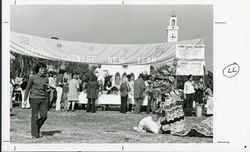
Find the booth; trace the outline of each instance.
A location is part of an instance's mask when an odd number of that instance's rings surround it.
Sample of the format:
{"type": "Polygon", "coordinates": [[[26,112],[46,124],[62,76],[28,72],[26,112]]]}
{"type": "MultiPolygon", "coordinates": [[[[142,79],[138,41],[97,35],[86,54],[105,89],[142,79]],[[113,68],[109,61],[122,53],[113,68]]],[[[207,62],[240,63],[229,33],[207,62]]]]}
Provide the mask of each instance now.
{"type": "MultiPolygon", "coordinates": [[[[29,35],[15,32],[11,32],[10,51],[23,55],[52,60],[74,62],[93,64],[101,64],[103,69],[106,69],[112,77],[112,85],[118,87],[120,86],[123,74],[132,74],[136,80],[140,73],[150,74],[150,67],[151,65],[155,67],[168,64],[168,65],[173,65],[177,56],[178,59],[177,68],[177,74],[182,75],[186,75],[190,70],[198,69],[194,75],[203,75],[203,70],[201,70],[204,65],[204,45],[197,45],[203,43],[202,39],[197,39],[182,41],[167,43],[169,42],[141,44],[109,44],[95,43],[79,42],[62,40],[58,40],[29,35]],[[193,57],[198,56],[199,60],[192,61],[193,57]],[[195,54],[190,54],[190,49],[194,50],[195,54]],[[184,60],[188,57],[188,61],[184,60]]],[[[120,95],[111,95],[101,94],[98,99],[97,104],[106,104],[117,105],[121,104],[121,99],[120,95]]],[[[86,93],[85,95],[82,91],[79,96],[79,103],[87,104],[86,93]]],[[[146,95],[142,105],[147,105],[147,97],[146,95]]]]}
{"type": "MultiPolygon", "coordinates": [[[[114,94],[108,94],[110,95],[105,94],[101,94],[98,99],[96,103],[96,104],[101,105],[120,105],[121,103],[121,97],[118,93],[118,95],[114,94]]],[[[87,98],[87,94],[83,92],[80,92],[79,99],[79,103],[82,104],[87,104],[88,99],[87,98]]],[[[148,96],[145,96],[145,97],[142,103],[142,106],[146,106],[148,102],[148,96]]]]}

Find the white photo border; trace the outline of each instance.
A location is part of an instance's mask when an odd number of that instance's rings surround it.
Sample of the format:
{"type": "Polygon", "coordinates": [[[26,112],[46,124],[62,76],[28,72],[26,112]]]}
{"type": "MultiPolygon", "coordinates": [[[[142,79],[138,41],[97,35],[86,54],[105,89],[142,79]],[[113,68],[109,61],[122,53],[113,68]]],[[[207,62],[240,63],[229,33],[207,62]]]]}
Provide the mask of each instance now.
{"type": "Polygon", "coordinates": [[[36,150],[43,151],[126,151],[223,151],[249,151],[249,130],[250,126],[247,122],[249,114],[250,101],[249,103],[250,96],[245,82],[249,82],[249,62],[246,57],[249,53],[250,48],[249,46],[250,42],[247,38],[248,31],[245,29],[250,26],[246,16],[247,10],[247,1],[229,2],[224,0],[216,2],[211,0],[163,0],[104,0],[47,0],[13,0],[11,1],[3,1],[3,13],[2,40],[3,44],[2,53],[2,139],[3,151],[32,151],[36,150]],[[135,144],[120,143],[118,144],[16,144],[10,143],[10,118],[9,101],[9,90],[4,88],[9,88],[10,68],[10,64],[9,60],[10,56],[9,50],[10,42],[10,5],[28,5],[30,4],[37,5],[74,5],[78,4],[85,5],[91,4],[96,5],[108,5],[112,4],[117,5],[177,5],[213,5],[214,10],[213,38],[213,52],[214,94],[214,132],[213,143],[193,144],[194,143],[182,144],[135,144]],[[222,75],[222,69],[235,61],[242,68],[238,75],[233,78],[227,78],[222,75]],[[242,23],[240,26],[238,22],[242,23]]]}

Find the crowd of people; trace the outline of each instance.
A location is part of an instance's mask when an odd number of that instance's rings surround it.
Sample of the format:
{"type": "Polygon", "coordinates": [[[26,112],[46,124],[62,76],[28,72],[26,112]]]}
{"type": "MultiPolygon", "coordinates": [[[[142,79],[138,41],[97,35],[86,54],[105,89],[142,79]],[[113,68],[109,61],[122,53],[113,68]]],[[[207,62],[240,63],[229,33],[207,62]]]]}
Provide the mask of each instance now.
{"type": "MultiPolygon", "coordinates": [[[[145,131],[145,127],[141,126],[152,126],[150,130],[155,133],[159,133],[159,125],[162,130],[167,131],[171,130],[172,134],[179,133],[183,125],[184,116],[193,116],[193,101],[197,104],[205,104],[206,99],[212,96],[212,90],[204,84],[203,77],[199,77],[198,81],[193,81],[193,76],[189,75],[183,89],[178,89],[176,77],[172,75],[163,76],[159,75],[150,75],[140,74],[136,79],[133,74],[125,74],[124,73],[119,83],[116,78],[115,84],[112,84],[112,76],[109,75],[107,70],[103,70],[100,64],[97,68],[91,67],[90,72],[82,80],[79,76],[79,73],[73,73],[69,74],[63,70],[59,70],[58,74],[52,71],[46,72],[46,65],[42,63],[38,63],[28,76],[23,76],[23,73],[19,73],[16,78],[11,80],[11,102],[14,89],[14,96],[15,100],[22,100],[21,108],[32,108],[32,136],[38,138],[40,129],[47,117],[47,111],[53,108],[57,111],[61,110],[74,111],[75,109],[75,104],[79,99],[79,92],[85,92],[87,95],[87,105],[86,112],[96,113],[96,103],[101,94],[115,94],[120,95],[121,100],[120,109],[120,113],[126,113],[130,111],[137,114],[144,110],[148,114],[152,113],[162,117],[156,121],[151,117],[143,119],[138,128],[134,128],[137,132],[145,131]],[[142,103],[146,97],[148,100],[146,108],[142,107],[142,103]],[[40,118],[38,118],[38,111],[40,114],[40,118]],[[159,121],[160,119],[161,121],[157,123],[151,123],[159,121]],[[179,127],[172,127],[176,125],[179,127]]],[[[106,109],[109,109],[109,105],[106,105],[106,109]]]]}
{"type": "MultiPolygon", "coordinates": [[[[149,114],[151,112],[153,113],[159,108],[160,102],[164,102],[171,92],[177,92],[179,97],[178,100],[182,100],[185,116],[193,116],[193,103],[204,105],[207,98],[212,96],[212,90],[204,84],[203,77],[199,77],[198,81],[193,81],[193,75],[188,76],[188,79],[185,83],[183,89],[177,89],[177,81],[175,75],[169,75],[164,77],[159,75],[145,75],[141,74],[135,79],[133,74],[124,74],[119,83],[112,84],[112,76],[108,75],[108,71],[101,68],[100,64],[98,67],[90,70],[90,74],[84,78],[81,79],[77,73],[68,74],[65,70],[59,70],[58,74],[52,71],[47,72],[46,75],[48,78],[48,89],[47,87],[48,99],[47,104],[48,110],[55,108],[55,110],[61,110],[74,111],[76,102],[78,102],[79,92],[86,92],[88,100],[87,108],[87,112],[91,111],[95,112],[96,101],[101,94],[119,94],[121,97],[120,113],[125,113],[128,111],[132,111],[135,113],[140,113],[143,109],[149,114]],[[147,105],[146,110],[142,108],[142,103],[145,98],[147,98],[147,105]]],[[[22,101],[21,106],[23,108],[30,108],[30,102],[24,102],[24,93],[30,78],[35,74],[33,70],[27,75],[23,76],[23,73],[19,73],[17,77],[11,80],[11,95],[14,95],[15,101],[22,101]]],[[[106,105],[106,110],[110,109],[108,105],[106,105]]]]}

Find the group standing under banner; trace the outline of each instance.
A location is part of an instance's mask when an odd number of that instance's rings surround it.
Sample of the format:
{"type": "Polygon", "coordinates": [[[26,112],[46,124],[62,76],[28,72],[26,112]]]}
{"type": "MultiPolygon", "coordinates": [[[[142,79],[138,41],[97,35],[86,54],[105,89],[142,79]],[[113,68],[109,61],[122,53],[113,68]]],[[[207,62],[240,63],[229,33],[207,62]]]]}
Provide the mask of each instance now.
{"type": "MultiPolygon", "coordinates": [[[[207,101],[211,102],[212,98],[212,92],[210,88],[205,85],[202,77],[200,77],[198,81],[193,81],[191,77],[184,85],[183,95],[181,90],[176,88],[176,81],[175,76],[162,77],[157,75],[139,75],[138,80],[134,80],[134,76],[132,74],[124,75],[122,76],[122,83],[118,86],[111,83],[112,76],[104,77],[98,80],[98,76],[94,69],[91,77],[95,76],[97,77],[98,85],[95,100],[97,100],[100,95],[105,94],[118,94],[122,95],[122,100],[124,104],[124,98],[126,98],[126,108],[128,111],[135,110],[138,114],[138,108],[142,101],[147,97],[147,113],[154,112],[157,107],[158,101],[160,100],[164,101],[167,95],[173,90],[180,92],[179,96],[182,100],[184,99],[183,105],[186,116],[192,115],[193,107],[193,101],[195,101],[197,105],[201,104],[205,105],[204,99],[207,101]],[[133,104],[136,107],[132,107],[133,104]]],[[[56,110],[60,110],[64,107],[64,110],[69,110],[70,103],[72,103],[71,109],[74,110],[74,106],[79,100],[79,92],[83,91],[87,94],[88,82],[90,78],[86,78],[85,80],[81,80],[77,74],[74,74],[73,79],[67,78],[66,80],[64,76],[65,70],[59,70],[59,74],[57,75],[50,71],[48,74],[49,84],[48,92],[50,93],[48,104],[48,108],[52,108],[54,104],[56,110]],[[74,83],[72,84],[70,83],[71,79],[74,83]]],[[[23,95],[27,84],[28,78],[24,78],[20,77],[21,73],[15,80],[12,84],[14,83],[14,87],[16,91],[21,90],[20,92],[15,95],[15,100],[23,99],[23,95]]],[[[22,101],[22,108],[29,108],[29,102],[24,105],[22,101]]],[[[32,71],[29,77],[33,75],[32,71]]]]}
{"type": "MultiPolygon", "coordinates": [[[[64,75],[65,71],[61,69],[57,75],[53,72],[49,72],[46,75],[46,65],[42,64],[38,64],[35,70],[32,70],[29,80],[23,81],[22,75],[19,75],[13,83],[15,84],[15,88],[21,89],[26,94],[22,97],[22,105],[28,106],[27,105],[31,104],[32,114],[32,136],[39,137],[39,130],[47,117],[47,110],[51,109],[55,104],[55,110],[62,110],[62,106],[66,111],[75,110],[74,105],[79,99],[79,92],[81,91],[86,92],[88,101],[86,111],[94,113],[96,112],[96,102],[102,94],[113,94],[120,95],[121,100],[120,111],[121,113],[125,113],[128,111],[132,111],[137,114],[143,111],[142,102],[146,96],[148,99],[146,112],[149,114],[152,113],[160,114],[158,128],[160,125],[160,130],[164,132],[169,131],[173,134],[180,134],[184,125],[184,116],[193,116],[193,100],[198,104],[205,105],[207,100],[212,98],[212,90],[204,84],[202,76],[198,81],[193,81],[193,75],[188,76],[188,81],[185,82],[183,90],[176,88],[176,79],[174,75],[165,76],[157,75],[145,75],[141,74],[136,78],[131,74],[123,74],[120,85],[112,84],[112,76],[105,74],[109,71],[102,71],[100,64],[97,69],[92,69],[88,76],[83,80],[80,79],[78,74],[74,73],[71,79],[69,77],[65,79],[64,75]],[[38,110],[42,113],[41,118],[38,118],[37,114],[38,110]],[[34,125],[38,123],[38,126],[34,125]]],[[[20,94],[16,94],[16,96],[20,96],[20,94]]],[[[28,107],[22,107],[23,108],[30,108],[28,107]]],[[[183,133],[183,135],[188,133],[183,133]]]]}

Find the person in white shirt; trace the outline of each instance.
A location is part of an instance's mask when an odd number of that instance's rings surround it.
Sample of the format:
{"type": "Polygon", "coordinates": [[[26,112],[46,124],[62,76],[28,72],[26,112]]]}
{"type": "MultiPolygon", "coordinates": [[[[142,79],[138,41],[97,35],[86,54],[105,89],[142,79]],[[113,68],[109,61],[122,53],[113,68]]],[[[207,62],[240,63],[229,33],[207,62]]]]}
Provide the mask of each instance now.
{"type": "Polygon", "coordinates": [[[30,107],[29,97],[28,99],[27,97],[27,102],[24,101],[24,97],[25,91],[26,88],[28,83],[28,79],[31,79],[27,77],[29,76],[26,75],[23,80],[22,84],[20,85],[21,89],[22,100],[22,104],[21,105],[22,109],[29,109],[30,107]]]}
{"type": "Polygon", "coordinates": [[[94,72],[97,78],[97,80],[101,88],[101,90],[103,90],[104,80],[104,71],[101,65],[102,64],[98,64],[98,66],[95,70],[94,72]]]}
{"type": "Polygon", "coordinates": [[[161,118],[161,114],[157,111],[155,112],[157,113],[150,116],[148,116],[142,119],[139,123],[138,127],[133,127],[133,130],[139,133],[143,133],[150,132],[148,133],[158,134],[162,133],[161,126],[161,122],[160,124],[161,118]]]}
{"type": "Polygon", "coordinates": [[[23,81],[23,73],[19,73],[17,77],[15,79],[15,84],[18,85],[19,88],[20,86],[23,81]]]}
{"type": "Polygon", "coordinates": [[[51,71],[50,70],[48,79],[49,83],[49,89],[50,87],[49,93],[48,108],[48,110],[52,108],[53,106],[54,101],[55,99],[54,95],[56,92],[56,81],[54,73],[51,71]]]}
{"type": "Polygon", "coordinates": [[[128,111],[132,111],[133,109],[132,110],[132,106],[134,103],[134,79],[133,81],[131,75],[126,76],[128,77],[129,92],[128,93],[128,100],[129,106],[128,111]]]}
{"type": "Polygon", "coordinates": [[[184,87],[184,92],[183,90],[184,96],[184,110],[185,116],[192,116],[192,106],[194,98],[195,89],[194,88],[193,76],[191,75],[188,76],[188,81],[185,82],[184,87]]]}
{"type": "Polygon", "coordinates": [[[15,100],[17,101],[21,101],[23,97],[22,96],[21,90],[22,92],[22,90],[20,86],[23,82],[23,73],[19,73],[17,77],[14,79],[15,89],[14,89],[16,93],[15,96],[15,100]]]}

